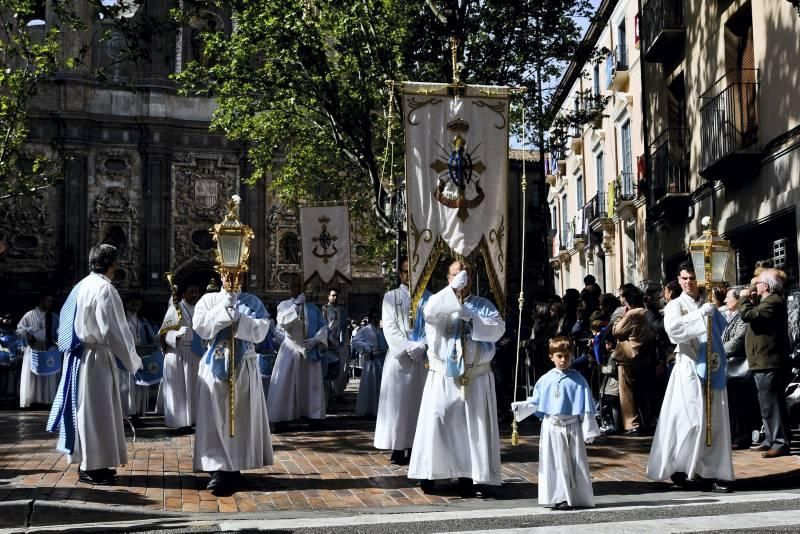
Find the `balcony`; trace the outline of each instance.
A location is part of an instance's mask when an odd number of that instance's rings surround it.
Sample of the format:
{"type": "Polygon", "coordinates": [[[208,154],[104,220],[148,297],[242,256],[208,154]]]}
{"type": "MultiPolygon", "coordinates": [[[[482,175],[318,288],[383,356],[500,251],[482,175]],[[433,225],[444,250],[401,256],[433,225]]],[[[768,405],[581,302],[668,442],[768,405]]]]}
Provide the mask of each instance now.
{"type": "Polygon", "coordinates": [[[701,96],[701,161],[699,174],[707,179],[729,181],[735,177],[745,177],[756,171],[761,159],[762,151],[758,144],[759,108],[759,92],[758,69],[742,69],[730,71],[716,82],[708,91],[701,96]]]}
{"type": "Polygon", "coordinates": [[[549,153],[545,159],[545,183],[551,187],[555,187],[557,180],[557,170],[558,166],[557,162],[556,157],[553,153],[549,153]]]}
{"type": "Polygon", "coordinates": [[[583,140],[582,136],[583,136],[582,128],[577,125],[570,127],[570,150],[575,154],[581,155],[582,150],[583,140]]]}
{"type": "Polygon", "coordinates": [[[577,250],[581,249],[585,243],[586,233],[584,222],[584,208],[578,214],[574,216],[571,223],[572,237],[572,241],[571,248],[577,250]]]}
{"type": "Polygon", "coordinates": [[[650,157],[648,163],[650,213],[653,218],[658,219],[667,217],[680,218],[685,216],[690,198],[689,181],[689,154],[687,140],[687,129],[667,129],[658,136],[650,146],[650,157]]]}
{"type": "Polygon", "coordinates": [[[606,59],[606,71],[607,89],[611,89],[621,91],[626,88],[629,80],[628,69],[628,53],[627,46],[623,45],[617,45],[612,53],[606,59]]]}
{"type": "Polygon", "coordinates": [[[649,0],[643,8],[643,14],[641,22],[642,42],[645,60],[652,63],[663,63],[671,61],[684,55],[686,29],[684,15],[683,0],[649,0]]]}
{"type": "Polygon", "coordinates": [[[600,231],[613,226],[609,214],[609,210],[606,193],[600,192],[587,202],[584,208],[584,213],[588,224],[591,229],[595,231],[600,231]]]}
{"type": "Polygon", "coordinates": [[[634,173],[631,171],[622,171],[615,182],[614,187],[614,212],[621,218],[627,218],[634,213],[641,195],[634,173]]]}

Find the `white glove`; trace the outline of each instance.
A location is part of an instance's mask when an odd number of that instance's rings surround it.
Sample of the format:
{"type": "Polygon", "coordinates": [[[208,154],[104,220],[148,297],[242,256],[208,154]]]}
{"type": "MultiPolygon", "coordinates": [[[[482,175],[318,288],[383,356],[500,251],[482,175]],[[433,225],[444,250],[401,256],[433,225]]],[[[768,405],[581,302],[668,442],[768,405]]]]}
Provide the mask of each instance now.
{"type": "Polygon", "coordinates": [[[466,270],[463,270],[454,276],[449,285],[451,288],[457,290],[462,289],[467,286],[468,280],[468,274],[466,270]]]}
{"type": "Polygon", "coordinates": [[[303,347],[305,351],[309,351],[313,350],[316,346],[318,342],[315,338],[308,338],[303,341],[303,347]]]}
{"type": "Polygon", "coordinates": [[[227,292],[226,295],[226,299],[227,300],[223,301],[226,308],[231,308],[235,306],[237,298],[237,296],[235,293],[227,292]]]}
{"type": "Polygon", "coordinates": [[[182,337],[186,335],[189,330],[189,327],[185,326],[183,326],[178,329],[176,333],[176,337],[182,337]]]}
{"type": "Polygon", "coordinates": [[[415,360],[425,354],[426,346],[423,342],[408,341],[405,346],[405,350],[410,359],[415,360]]]}
{"type": "Polygon", "coordinates": [[[712,303],[706,303],[701,306],[700,310],[702,316],[707,317],[712,316],[716,308],[715,307],[712,303]]]}
{"type": "Polygon", "coordinates": [[[233,322],[235,323],[239,321],[241,316],[241,312],[237,309],[233,307],[228,307],[227,310],[233,322]]]}

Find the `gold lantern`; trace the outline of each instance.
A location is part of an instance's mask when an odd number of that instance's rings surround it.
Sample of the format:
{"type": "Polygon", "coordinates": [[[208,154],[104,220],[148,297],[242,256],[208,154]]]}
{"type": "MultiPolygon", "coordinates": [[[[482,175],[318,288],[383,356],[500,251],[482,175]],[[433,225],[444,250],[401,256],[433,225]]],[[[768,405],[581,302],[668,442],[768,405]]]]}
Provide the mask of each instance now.
{"type": "MultiPolygon", "coordinates": [[[[718,233],[712,229],[712,218],[706,215],[701,222],[705,229],[701,237],[690,241],[689,250],[697,279],[698,284],[702,284],[705,288],[707,302],[711,302],[713,285],[725,282],[725,278],[731,249],[730,242],[719,238],[718,233]]],[[[706,446],[711,446],[712,440],[712,410],[711,405],[712,399],[711,376],[713,362],[711,337],[713,316],[707,317],[706,370],[705,392],[706,402],[706,446]]]]}
{"type": "MultiPolygon", "coordinates": [[[[250,251],[250,242],[254,236],[252,229],[239,221],[239,205],[242,199],[237,195],[233,195],[228,204],[228,211],[222,222],[214,225],[210,232],[216,244],[216,271],[228,281],[229,287],[224,288],[233,293],[240,291],[240,275],[248,271],[248,262],[250,251]]],[[[235,436],[235,325],[231,326],[229,345],[229,400],[230,422],[230,437],[235,436]]]]}

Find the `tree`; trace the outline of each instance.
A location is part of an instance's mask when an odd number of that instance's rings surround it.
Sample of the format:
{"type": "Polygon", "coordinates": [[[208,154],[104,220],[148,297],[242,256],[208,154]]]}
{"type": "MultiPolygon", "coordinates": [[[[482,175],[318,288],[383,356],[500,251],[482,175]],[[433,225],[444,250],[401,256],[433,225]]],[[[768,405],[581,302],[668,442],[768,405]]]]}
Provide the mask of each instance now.
{"type": "MultiPolygon", "coordinates": [[[[104,0],[0,0],[0,63],[4,67],[0,71],[0,200],[51,186],[59,180],[63,161],[57,146],[52,147],[50,154],[25,147],[28,135],[28,109],[37,87],[58,74],[81,68],[89,70],[84,61],[90,42],[86,37],[77,49],[68,50],[64,45],[64,36],[69,33],[81,35],[88,31],[86,14],[112,21],[112,25],[127,42],[119,51],[116,61],[145,61],[149,59],[143,42],[159,27],[163,32],[165,21],[160,23],[149,19],[134,19],[127,16],[136,10],[142,0],[118,0],[111,2],[104,0]]],[[[99,81],[103,81],[103,71],[93,73],[99,81]]],[[[106,33],[95,37],[104,39],[110,36],[106,33]]]]}
{"type": "Polygon", "coordinates": [[[369,207],[380,228],[393,228],[388,200],[394,187],[388,177],[402,174],[402,151],[396,149],[393,169],[390,164],[392,152],[386,147],[402,146],[398,124],[399,96],[386,85],[387,80],[450,81],[452,69],[447,44],[450,33],[460,38],[461,78],[465,82],[529,87],[525,103],[533,112],[529,130],[535,133],[534,144],[541,147],[549,84],[559,77],[566,62],[579,52],[581,31],[574,18],[591,14],[589,0],[538,0],[508,1],[427,0],[426,4],[393,0],[269,0],[235,1],[207,0],[195,2],[178,17],[197,20],[221,12],[235,21],[233,32],[210,24],[203,36],[203,56],[177,77],[185,93],[214,96],[219,104],[212,124],[230,138],[247,144],[254,182],[269,177],[272,189],[282,201],[349,199],[363,215],[369,207]]]}

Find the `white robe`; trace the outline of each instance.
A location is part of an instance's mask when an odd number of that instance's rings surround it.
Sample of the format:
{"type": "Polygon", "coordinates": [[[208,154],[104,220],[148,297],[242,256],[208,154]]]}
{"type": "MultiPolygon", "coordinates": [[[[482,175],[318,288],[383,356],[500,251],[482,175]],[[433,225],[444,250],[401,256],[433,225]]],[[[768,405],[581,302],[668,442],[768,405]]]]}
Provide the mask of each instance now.
{"type": "Polygon", "coordinates": [[[581,416],[545,416],[542,422],[540,435],[539,456],[538,502],[542,505],[552,505],[566,501],[569,506],[588,507],[594,506],[593,492],[587,454],[584,443],[585,439],[591,440],[600,434],[594,416],[585,414],[581,416]]]}
{"type": "MultiPolygon", "coordinates": [[[[324,419],[326,414],[326,404],[322,376],[321,362],[306,358],[302,349],[303,342],[306,338],[305,325],[298,314],[299,308],[291,299],[280,302],[277,309],[277,324],[284,336],[276,358],[271,377],[267,403],[270,419],[273,423],[296,420],[303,416],[312,419],[324,419]]],[[[328,333],[326,326],[317,331],[313,337],[317,340],[320,350],[326,346],[328,333]]],[[[303,304],[307,307],[313,304],[303,304]]]]}
{"type": "MultiPolygon", "coordinates": [[[[45,313],[37,307],[27,312],[20,321],[17,327],[18,336],[23,336],[27,339],[28,335],[33,335],[36,339],[33,347],[26,345],[24,349],[20,378],[20,408],[29,407],[32,403],[51,404],[55,397],[60,378],[60,372],[47,376],[36,375],[32,370],[32,350],[47,350],[51,348],[46,346],[46,330],[45,326],[46,318],[45,313]]],[[[57,315],[53,314],[54,331],[53,346],[57,342],[58,320],[57,315]]]]}
{"type": "MultiPolygon", "coordinates": [[[[117,368],[119,378],[121,402],[124,416],[143,416],[146,412],[150,386],[137,384],[134,376],[125,370],[117,368]]],[[[129,329],[134,339],[134,342],[137,347],[141,345],[146,344],[148,340],[141,339],[139,335],[142,328],[148,328],[143,324],[143,320],[136,315],[126,311],[126,317],[129,329]]]]}
{"type": "Polygon", "coordinates": [[[123,423],[123,415],[120,400],[116,358],[120,360],[129,373],[135,373],[143,364],[136,352],[133,337],[128,327],[122,302],[116,290],[105,275],[92,273],[82,281],[76,300],[75,334],[84,343],[84,352],[80,360],[79,369],[77,413],[77,432],[73,455],[67,458],[70,463],[80,463],[80,469],[89,470],[114,467],[128,462],[123,423]]]}
{"type": "Polygon", "coordinates": [[[377,326],[372,324],[360,329],[351,342],[354,349],[363,356],[363,363],[355,409],[355,416],[376,416],[378,412],[381,387],[381,376],[383,369],[383,361],[385,357],[384,347],[380,346],[380,332],[377,326]]]}
{"type": "Polygon", "coordinates": [[[706,447],[705,402],[704,386],[697,374],[696,365],[698,343],[706,337],[706,321],[699,311],[700,304],[685,293],[667,304],[664,315],[664,326],[672,342],[677,344],[675,364],[670,376],[650,454],[646,475],[653,480],[665,480],[678,471],[686,474],[690,480],[697,476],[725,481],[734,480],[728,410],[727,391],[712,389],[712,447],[706,447]]]}
{"type": "Polygon", "coordinates": [[[406,345],[412,330],[408,325],[410,298],[408,288],[403,285],[384,295],[382,310],[382,325],[389,349],[385,359],[381,382],[380,395],[374,440],[374,446],[379,449],[390,450],[404,450],[412,447],[414,439],[427,372],[424,355],[412,360],[406,351],[406,345]]]}
{"type": "MultiPolygon", "coordinates": [[[[193,337],[192,322],[195,306],[187,304],[184,299],[180,304],[182,311],[182,321],[180,326],[188,327],[187,333],[178,339],[176,330],[168,330],[165,335],[165,341],[167,348],[164,361],[164,373],[161,384],[161,397],[163,405],[165,424],[171,428],[180,428],[194,425],[196,421],[196,409],[198,390],[198,376],[201,357],[195,354],[192,350],[193,337]]],[[[169,323],[175,325],[178,321],[177,312],[174,306],[169,306],[162,323],[162,328],[169,323]]]]}
{"type": "MultiPolygon", "coordinates": [[[[257,320],[243,314],[236,327],[235,338],[248,342],[247,349],[236,369],[234,438],[230,435],[229,383],[216,378],[207,364],[200,364],[198,388],[196,431],[194,445],[193,466],[195,471],[236,471],[259,468],[273,463],[273,452],[267,411],[265,405],[257,356],[252,344],[260,342],[266,337],[270,324],[268,316],[257,320]]],[[[193,328],[203,339],[212,340],[219,332],[233,323],[226,308],[228,293],[224,290],[217,293],[207,293],[196,304],[193,319],[193,328]]]]}
{"type": "MultiPolygon", "coordinates": [[[[477,484],[500,485],[502,481],[500,454],[500,443],[495,392],[494,375],[490,372],[473,378],[466,389],[465,400],[461,399],[461,390],[453,379],[431,369],[427,375],[408,472],[409,479],[434,479],[471,478],[477,484]]],[[[428,345],[428,359],[443,361],[447,353],[448,339],[445,332],[457,317],[461,306],[452,289],[446,288],[431,296],[423,310],[426,322],[426,338],[428,345]]],[[[505,332],[505,323],[495,309],[491,315],[474,318],[471,338],[467,340],[464,357],[466,364],[489,364],[495,355],[494,345],[489,351],[482,351],[476,341],[496,342],[505,332]]]]}

